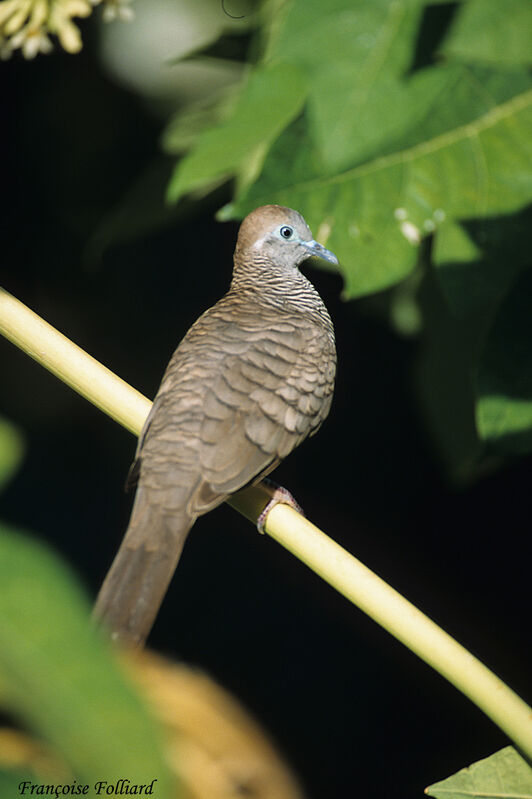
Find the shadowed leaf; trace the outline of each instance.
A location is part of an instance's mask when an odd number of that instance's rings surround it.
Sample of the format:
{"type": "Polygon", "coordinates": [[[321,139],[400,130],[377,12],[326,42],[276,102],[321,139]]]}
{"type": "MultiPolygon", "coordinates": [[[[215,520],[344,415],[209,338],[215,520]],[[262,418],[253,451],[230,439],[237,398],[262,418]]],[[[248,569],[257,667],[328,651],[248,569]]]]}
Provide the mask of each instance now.
{"type": "Polygon", "coordinates": [[[24,452],[24,445],[22,437],[14,425],[4,419],[0,418],[0,488],[2,488],[11,478],[17,470],[21,462],[24,452]]]}
{"type": "Polygon", "coordinates": [[[480,437],[505,451],[522,453],[532,451],[532,271],[528,270],[521,278],[502,305],[488,336],[480,362],[477,384],[477,424],[480,437]]]}

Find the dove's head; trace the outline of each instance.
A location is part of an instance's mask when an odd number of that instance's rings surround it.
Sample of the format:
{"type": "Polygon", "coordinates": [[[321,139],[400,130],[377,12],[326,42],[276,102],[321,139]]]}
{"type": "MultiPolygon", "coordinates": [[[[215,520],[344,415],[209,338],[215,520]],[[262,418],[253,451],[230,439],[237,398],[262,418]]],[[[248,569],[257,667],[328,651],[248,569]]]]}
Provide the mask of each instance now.
{"type": "Polygon", "coordinates": [[[321,258],[334,264],[338,264],[338,260],[333,253],[315,241],[309,228],[302,216],[295,210],[277,205],[266,205],[256,209],[245,218],[240,226],[235,253],[235,267],[246,264],[269,265],[275,268],[290,271],[297,268],[303,261],[312,256],[321,258]]]}

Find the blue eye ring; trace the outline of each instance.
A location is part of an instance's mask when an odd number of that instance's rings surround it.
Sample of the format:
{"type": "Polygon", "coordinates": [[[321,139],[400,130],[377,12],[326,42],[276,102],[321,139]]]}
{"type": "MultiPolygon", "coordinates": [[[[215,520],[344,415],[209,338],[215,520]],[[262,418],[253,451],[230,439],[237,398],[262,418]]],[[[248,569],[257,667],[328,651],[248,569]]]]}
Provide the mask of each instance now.
{"type": "Polygon", "coordinates": [[[282,238],[286,240],[292,238],[294,231],[292,227],[287,225],[282,225],[279,231],[279,232],[282,238]]]}

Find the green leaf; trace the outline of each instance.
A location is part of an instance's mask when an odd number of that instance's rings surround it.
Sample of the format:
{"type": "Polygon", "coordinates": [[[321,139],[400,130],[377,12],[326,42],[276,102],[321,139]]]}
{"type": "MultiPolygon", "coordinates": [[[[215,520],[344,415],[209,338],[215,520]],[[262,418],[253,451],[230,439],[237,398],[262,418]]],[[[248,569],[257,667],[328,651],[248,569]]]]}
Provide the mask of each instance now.
{"type": "Polygon", "coordinates": [[[195,148],[178,164],[168,187],[168,199],[175,202],[186,193],[201,188],[217,180],[226,179],[242,172],[255,177],[270,144],[300,111],[305,98],[306,86],[301,74],[295,67],[285,64],[275,64],[254,69],[250,74],[231,117],[219,125],[206,131],[200,138],[195,148]]]}
{"type": "MultiPolygon", "coordinates": [[[[532,200],[532,136],[532,79],[526,70],[454,63],[438,64],[410,74],[420,30],[423,0],[334,0],[329,5],[317,0],[289,0],[282,4],[270,2],[263,66],[252,72],[234,113],[221,124],[207,130],[177,168],[168,193],[173,197],[232,175],[238,176],[234,202],[221,211],[220,218],[241,217],[258,205],[276,202],[301,210],[317,236],[339,255],[347,298],[382,290],[403,280],[417,265],[420,240],[446,225],[447,244],[443,240],[439,253],[457,263],[466,238],[458,244],[460,222],[515,212],[532,200]],[[292,94],[287,90],[289,70],[297,70],[299,89],[292,94]],[[294,118],[301,106],[305,82],[308,86],[308,101],[303,116],[294,118]]],[[[506,32],[516,28],[512,18],[498,21],[506,32]]],[[[495,274],[492,283],[504,289],[507,284],[495,274]]],[[[464,256],[472,259],[473,242],[464,256]]]]}
{"type": "Polygon", "coordinates": [[[18,431],[11,423],[4,419],[0,418],[0,488],[8,482],[17,470],[22,460],[24,453],[24,444],[22,436],[18,431]]]}
{"type": "Polygon", "coordinates": [[[333,3],[309,4],[307,0],[296,0],[290,4],[281,30],[268,52],[268,57],[281,59],[302,69],[309,77],[309,122],[313,139],[324,165],[335,169],[356,163],[366,156],[379,152],[383,144],[391,140],[415,122],[408,113],[415,102],[407,108],[404,87],[400,82],[410,65],[422,8],[420,2],[379,0],[369,3],[365,0],[337,0],[333,3]]]}
{"type": "Polygon", "coordinates": [[[532,63],[532,3],[528,0],[470,0],[463,2],[451,29],[441,49],[441,53],[446,57],[471,62],[498,63],[503,65],[526,64],[532,63]]]}
{"type": "Polygon", "coordinates": [[[156,778],[157,796],[162,798],[170,795],[169,776],[161,754],[158,730],[120,670],[103,638],[91,623],[88,603],[71,574],[48,548],[27,536],[2,526],[0,532],[0,701],[61,754],[77,778],[90,782],[127,778],[134,784],[147,784],[156,778]]]}
{"type": "Polygon", "coordinates": [[[374,0],[371,4],[363,0],[329,0],[328,4],[316,0],[290,0],[271,10],[273,21],[265,54],[265,60],[288,59],[309,72],[319,72],[324,62],[357,60],[369,78],[374,77],[383,64],[397,75],[403,72],[410,66],[410,43],[403,43],[397,32],[407,19],[411,9],[420,9],[424,4],[423,0],[374,0]]]}
{"type": "Polygon", "coordinates": [[[408,80],[402,80],[384,77],[374,86],[363,84],[364,75],[359,75],[359,65],[355,62],[341,62],[324,69],[315,77],[309,99],[309,116],[310,132],[314,139],[325,170],[337,170],[356,165],[370,158],[395,150],[397,145],[411,131],[415,132],[428,115],[428,110],[434,106],[435,99],[445,86],[447,78],[443,71],[429,70],[418,73],[408,80]]]}
{"type": "MultiPolygon", "coordinates": [[[[519,73],[492,81],[492,91],[486,97],[485,86],[475,80],[466,81],[469,90],[460,94],[460,102],[468,101],[468,111],[461,106],[453,110],[461,123],[442,133],[426,134],[422,142],[334,175],[320,174],[319,160],[304,128],[291,126],[271,150],[259,179],[225,214],[241,216],[262,203],[275,202],[297,208],[306,218],[318,239],[321,231],[330,234],[326,243],[338,255],[346,282],[345,295],[352,297],[387,287],[405,277],[416,264],[418,247],[422,237],[436,230],[444,221],[473,218],[513,211],[532,199],[532,136],[532,93],[530,80],[519,73]],[[513,87],[518,93],[502,102],[493,98],[498,86],[498,96],[507,96],[513,87]]],[[[427,119],[427,130],[437,130],[439,120],[427,119]]],[[[443,114],[441,124],[447,126],[450,113],[447,109],[443,114]]]]}
{"type": "Polygon", "coordinates": [[[532,769],[520,755],[511,747],[506,747],[498,752],[465,768],[448,778],[425,789],[426,794],[437,799],[464,799],[468,797],[480,797],[484,799],[532,799],[532,769]]]}
{"type": "Polygon", "coordinates": [[[532,272],[528,270],[519,280],[502,305],[487,338],[485,348],[481,358],[477,380],[477,426],[481,438],[506,452],[526,453],[532,450],[532,272]]]}
{"type": "MultiPolygon", "coordinates": [[[[297,208],[306,218],[316,238],[336,252],[341,262],[337,268],[344,277],[344,298],[351,298],[396,286],[390,306],[392,324],[404,335],[415,335],[423,325],[427,344],[419,371],[419,385],[432,433],[452,471],[466,475],[475,469],[482,450],[475,425],[473,377],[486,329],[504,295],[529,262],[532,189],[532,77],[526,66],[530,61],[530,0],[513,0],[507,5],[494,0],[466,0],[435,16],[424,0],[271,0],[266,5],[260,40],[264,73],[275,64],[296,68],[308,87],[306,105],[285,128],[279,127],[266,146],[231,162],[231,174],[238,175],[233,201],[218,212],[219,219],[241,218],[258,205],[276,203],[297,208]],[[407,277],[424,273],[428,280],[412,291],[407,277]],[[435,270],[423,263],[431,248],[435,270]],[[435,18],[449,29],[435,29],[435,18]],[[444,44],[432,58],[442,36],[444,44]]],[[[254,130],[271,110],[256,104],[254,130]]],[[[211,129],[207,135],[216,155],[218,131],[211,129]]],[[[240,126],[245,127],[245,109],[240,107],[240,126]]]]}

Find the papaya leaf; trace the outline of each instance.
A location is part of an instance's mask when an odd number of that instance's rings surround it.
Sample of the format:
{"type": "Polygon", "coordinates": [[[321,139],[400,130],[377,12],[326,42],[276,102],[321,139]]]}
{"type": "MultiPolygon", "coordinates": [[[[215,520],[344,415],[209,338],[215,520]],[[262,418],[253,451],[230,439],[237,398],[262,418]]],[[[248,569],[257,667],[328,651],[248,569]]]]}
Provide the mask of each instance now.
{"type": "Polygon", "coordinates": [[[479,761],[449,777],[425,789],[426,794],[437,799],[464,799],[468,797],[482,797],[486,799],[530,799],[532,795],[532,769],[513,747],[508,746],[488,757],[479,761]]]}
{"type": "Polygon", "coordinates": [[[414,123],[404,105],[404,86],[399,82],[410,66],[423,3],[385,0],[369,3],[364,0],[337,0],[333,3],[308,5],[307,0],[295,0],[290,4],[278,36],[274,38],[267,54],[270,59],[281,59],[300,68],[309,78],[309,123],[314,143],[325,166],[336,169],[359,162],[365,155],[380,152],[382,145],[414,123]]]}
{"type": "Polygon", "coordinates": [[[127,778],[134,784],[147,784],[156,778],[157,796],[170,796],[169,776],[159,747],[157,728],[121,672],[103,638],[91,623],[88,603],[70,572],[47,547],[26,535],[2,525],[0,543],[0,702],[57,750],[77,778],[92,782],[127,778]]]}
{"type": "MultiPolygon", "coordinates": [[[[274,202],[298,208],[308,220],[316,235],[336,252],[345,281],[345,297],[354,297],[383,289],[402,281],[416,266],[421,241],[445,224],[448,237],[440,249],[458,262],[458,223],[517,212],[532,200],[532,137],[532,77],[520,64],[525,60],[522,51],[511,66],[483,62],[467,64],[451,48],[463,23],[453,25],[445,40],[447,61],[412,72],[425,3],[421,0],[378,0],[369,4],[363,0],[291,0],[268,3],[261,38],[266,41],[262,65],[252,70],[235,109],[223,122],[207,129],[177,168],[168,191],[172,199],[216,180],[237,176],[233,203],[221,210],[219,218],[240,218],[258,205],[274,202]],[[297,90],[289,77],[295,69],[297,90]],[[307,91],[304,113],[298,116],[307,91]]],[[[528,14],[524,11],[515,18],[494,11],[498,24],[486,23],[483,31],[497,27],[502,38],[521,41],[515,25],[527,26],[528,14]]],[[[467,227],[461,227],[466,263],[473,257],[476,242],[466,245],[467,227]]],[[[458,10],[471,6],[486,7],[488,0],[472,0],[458,10]]]]}
{"type": "Polygon", "coordinates": [[[444,221],[481,217],[517,210],[532,199],[532,138],[529,134],[532,124],[532,88],[523,89],[522,73],[514,77],[520,93],[502,102],[495,102],[492,95],[486,98],[482,86],[471,83],[469,114],[477,114],[474,118],[442,133],[429,135],[419,143],[334,175],[320,175],[319,162],[305,129],[292,127],[282,135],[270,152],[260,177],[243,196],[225,210],[225,216],[242,216],[257,205],[271,201],[298,208],[316,232],[338,256],[346,283],[345,295],[352,297],[385,288],[405,277],[414,267],[421,238],[436,230],[444,221]]]}
{"type": "MultiPolygon", "coordinates": [[[[295,68],[308,89],[304,108],[269,132],[268,142],[239,156],[237,150],[225,176],[237,176],[232,202],[218,212],[218,219],[239,219],[258,205],[276,203],[296,208],[306,217],[316,237],[340,258],[339,270],[344,278],[344,298],[352,298],[397,286],[391,309],[395,328],[411,336],[424,327],[434,346],[418,382],[425,387],[425,403],[434,433],[452,470],[467,473],[475,466],[482,449],[475,426],[473,376],[485,332],[499,304],[528,262],[530,218],[526,207],[532,203],[532,78],[528,70],[532,24],[529,0],[513,0],[505,5],[493,0],[468,0],[436,17],[425,0],[330,0],[271,0],[265,5],[260,40],[263,64],[256,71],[264,80],[260,94],[267,96],[268,70],[295,68]],[[420,308],[421,294],[409,292],[407,277],[429,271],[432,301],[420,308]],[[425,46],[427,19],[441,20],[438,36],[425,46]],[[426,265],[431,243],[437,283],[426,265]],[[448,359],[436,379],[433,366],[448,359]],[[450,384],[458,401],[449,402],[450,384]],[[448,307],[439,301],[443,289],[448,307]]],[[[253,105],[257,118],[247,122],[244,102],[219,125],[204,132],[211,148],[203,155],[202,138],[182,164],[195,157],[194,169],[212,174],[218,157],[223,165],[227,134],[238,116],[238,127],[257,130],[271,112],[269,105],[253,105]]],[[[274,97],[274,81],[270,81],[269,97],[274,97]]]]}

